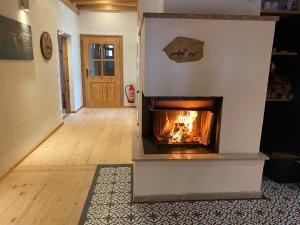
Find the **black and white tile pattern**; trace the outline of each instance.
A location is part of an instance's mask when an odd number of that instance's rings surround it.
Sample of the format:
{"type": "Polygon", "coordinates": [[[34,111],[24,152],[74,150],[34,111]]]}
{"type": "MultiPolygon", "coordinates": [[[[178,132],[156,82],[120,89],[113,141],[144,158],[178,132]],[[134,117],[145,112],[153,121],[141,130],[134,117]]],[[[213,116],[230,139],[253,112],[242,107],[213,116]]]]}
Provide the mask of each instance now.
{"type": "Polygon", "coordinates": [[[278,184],[264,177],[262,189],[264,195],[268,199],[255,200],[206,201],[174,202],[150,203],[144,203],[132,204],[132,169],[131,165],[109,165],[107,166],[98,166],[92,186],[81,217],[80,225],[157,225],[210,225],[214,224],[235,225],[241,224],[274,225],[281,225],[285,224],[292,225],[300,225],[300,187],[296,184],[278,184]]]}

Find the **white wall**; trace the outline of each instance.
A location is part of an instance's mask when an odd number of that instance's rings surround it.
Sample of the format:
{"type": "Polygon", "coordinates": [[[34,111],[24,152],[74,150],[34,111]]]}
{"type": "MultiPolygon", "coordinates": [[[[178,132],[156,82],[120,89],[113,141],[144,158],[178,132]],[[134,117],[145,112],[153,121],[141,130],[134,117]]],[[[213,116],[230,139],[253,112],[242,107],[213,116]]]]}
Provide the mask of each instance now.
{"type": "Polygon", "coordinates": [[[215,14],[221,14],[244,15],[259,15],[261,6],[261,0],[164,0],[164,6],[165,12],[178,12],[185,13],[183,12],[192,13],[215,14]]]}
{"type": "Polygon", "coordinates": [[[275,23],[274,21],[217,20],[201,19],[165,19],[145,18],[142,35],[142,51],[141,57],[145,59],[141,64],[141,71],[143,86],[143,93],[147,96],[223,96],[223,102],[220,141],[220,153],[257,153],[259,149],[265,102],[275,23]],[[194,38],[205,42],[204,47],[204,56],[200,61],[185,63],[176,63],[168,58],[162,49],[178,36],[194,38]]]}
{"type": "MultiPolygon", "coordinates": [[[[94,12],[81,12],[79,16],[79,30],[80,34],[108,35],[123,35],[123,72],[124,88],[127,84],[136,83],[136,75],[137,47],[137,12],[116,13],[112,13],[104,12],[100,13],[94,12]]],[[[128,106],[129,104],[126,99],[126,97],[124,94],[124,105],[128,106]]]]}
{"type": "Polygon", "coordinates": [[[69,61],[69,75],[70,91],[70,95],[71,111],[75,111],[79,109],[83,105],[82,90],[81,64],[80,51],[80,37],[78,29],[78,16],[62,2],[58,1],[58,30],[62,31],[68,35],[68,47],[69,55],[68,53],[69,61]]]}
{"type": "Polygon", "coordinates": [[[225,0],[227,1],[221,0],[139,0],[139,20],[140,22],[144,12],[156,12],[179,13],[188,13],[211,14],[221,14],[244,15],[259,15],[261,7],[261,0],[225,0]]]}
{"type": "Polygon", "coordinates": [[[164,0],[139,0],[139,6],[138,11],[139,17],[139,21],[141,21],[144,12],[164,12],[164,0]]]}
{"type": "Polygon", "coordinates": [[[57,0],[30,0],[30,12],[26,13],[18,9],[18,0],[1,0],[0,14],[27,24],[31,24],[33,39],[33,47],[34,61],[12,60],[0,60],[0,128],[0,176],[10,168],[23,157],[37,144],[62,122],[61,115],[61,111],[59,81],[57,35],[57,12],[56,8],[57,4],[57,0]],[[45,61],[42,56],[40,49],[40,35],[45,31],[49,32],[51,36],[53,44],[53,58],[49,61],[45,61]]]}

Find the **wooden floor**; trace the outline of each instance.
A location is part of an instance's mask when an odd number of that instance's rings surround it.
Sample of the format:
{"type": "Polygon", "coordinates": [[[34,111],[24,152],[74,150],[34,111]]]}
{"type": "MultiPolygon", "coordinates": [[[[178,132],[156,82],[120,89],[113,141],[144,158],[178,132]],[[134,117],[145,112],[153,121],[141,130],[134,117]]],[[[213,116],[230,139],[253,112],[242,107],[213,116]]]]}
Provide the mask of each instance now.
{"type": "Polygon", "coordinates": [[[0,180],[0,225],[18,224],[23,225],[48,224],[51,225],[77,225],[95,170],[97,164],[118,164],[131,163],[131,136],[132,132],[136,127],[135,111],[131,108],[111,109],[88,109],[84,108],[75,114],[70,114],[65,120],[65,124],[31,154],[15,169],[4,178],[0,180]]]}

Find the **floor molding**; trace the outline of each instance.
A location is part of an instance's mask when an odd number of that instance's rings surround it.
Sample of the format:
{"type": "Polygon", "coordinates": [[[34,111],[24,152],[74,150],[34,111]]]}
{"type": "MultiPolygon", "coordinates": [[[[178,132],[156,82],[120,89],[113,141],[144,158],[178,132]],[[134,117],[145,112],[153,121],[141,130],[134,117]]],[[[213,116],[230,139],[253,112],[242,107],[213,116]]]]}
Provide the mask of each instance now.
{"type": "Polygon", "coordinates": [[[27,157],[42,144],[52,135],[59,129],[64,125],[64,122],[61,123],[56,127],[45,137],[39,142],[37,143],[39,144],[34,145],[29,152],[10,168],[5,172],[1,174],[0,175],[0,181],[4,178],[13,170],[27,157]]]}
{"type": "Polygon", "coordinates": [[[70,112],[72,113],[76,113],[80,111],[80,110],[84,108],[84,105],[82,105],[82,106],[77,109],[78,110],[72,111],[70,112]]]}
{"type": "Polygon", "coordinates": [[[71,113],[67,113],[65,114],[64,114],[62,118],[64,119],[67,118],[70,114],[71,113]]]}

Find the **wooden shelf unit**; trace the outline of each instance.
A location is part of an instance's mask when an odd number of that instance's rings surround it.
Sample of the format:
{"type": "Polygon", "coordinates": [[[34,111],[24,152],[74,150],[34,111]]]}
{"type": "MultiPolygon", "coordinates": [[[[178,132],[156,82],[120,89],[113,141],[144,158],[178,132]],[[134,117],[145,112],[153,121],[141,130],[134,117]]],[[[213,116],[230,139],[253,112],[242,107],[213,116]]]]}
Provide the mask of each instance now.
{"type": "MultiPolygon", "coordinates": [[[[268,97],[276,99],[266,99],[263,127],[261,136],[260,151],[268,155],[271,159],[265,163],[264,174],[276,182],[296,182],[300,181],[300,176],[299,172],[300,166],[300,144],[298,136],[299,132],[300,122],[299,100],[300,96],[300,65],[298,56],[300,52],[300,37],[299,33],[295,32],[295,29],[300,26],[300,11],[266,11],[262,10],[261,14],[267,16],[279,16],[280,20],[276,24],[271,62],[275,64],[272,67],[272,77],[269,77],[269,88],[272,88],[272,83],[276,83],[275,79],[279,79],[278,89],[281,85],[284,92],[287,90],[284,84],[291,83],[290,91],[287,91],[286,96],[294,95],[292,99],[278,99],[272,96],[275,90],[270,90],[268,97]]],[[[296,0],[299,1],[297,5],[300,10],[300,0],[296,0]]]]}
{"type": "Polygon", "coordinates": [[[272,55],[275,56],[298,56],[298,53],[296,52],[288,52],[283,51],[279,52],[272,52],[272,55]]]}
{"type": "Polygon", "coordinates": [[[267,102],[293,102],[293,99],[266,99],[267,102]]]}
{"type": "Polygon", "coordinates": [[[266,10],[262,9],[261,11],[261,15],[270,15],[281,16],[285,16],[300,15],[300,10],[266,10]]]}

